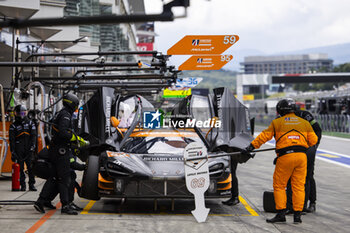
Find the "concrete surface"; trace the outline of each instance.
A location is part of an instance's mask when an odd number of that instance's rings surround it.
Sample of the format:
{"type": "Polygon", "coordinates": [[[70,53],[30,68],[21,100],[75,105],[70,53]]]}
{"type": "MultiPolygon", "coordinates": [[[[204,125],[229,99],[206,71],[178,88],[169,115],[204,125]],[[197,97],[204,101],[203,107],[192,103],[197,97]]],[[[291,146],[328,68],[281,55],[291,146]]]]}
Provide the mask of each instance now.
{"type": "MultiPolygon", "coordinates": [[[[272,190],[272,176],[274,168],[272,162],[275,156],[273,152],[261,152],[256,155],[254,159],[238,166],[238,173],[241,201],[239,205],[231,207],[222,205],[220,200],[207,200],[206,205],[212,209],[206,223],[197,223],[190,213],[194,208],[193,200],[175,200],[175,210],[171,211],[171,200],[158,200],[158,208],[154,211],[154,201],[149,199],[135,200],[127,200],[123,204],[120,199],[102,199],[96,202],[90,201],[76,197],[76,203],[80,206],[86,208],[77,216],[60,215],[60,211],[48,211],[45,215],[37,212],[32,205],[10,206],[0,205],[0,233],[33,232],[161,232],[172,232],[176,233],[185,232],[285,232],[349,232],[350,226],[350,169],[324,160],[316,160],[315,174],[317,185],[317,213],[308,214],[302,217],[303,223],[298,225],[293,224],[293,216],[287,216],[287,224],[269,224],[264,220],[274,216],[274,214],[264,212],[262,198],[264,190],[272,190]]],[[[11,192],[11,180],[0,180],[0,200],[36,200],[40,192],[11,192]]],[[[320,148],[337,153],[345,154],[350,151],[350,142],[325,137],[322,142],[320,148]]],[[[40,191],[44,181],[38,178],[36,185],[40,191]]],[[[57,197],[54,202],[58,203],[57,197]]]]}

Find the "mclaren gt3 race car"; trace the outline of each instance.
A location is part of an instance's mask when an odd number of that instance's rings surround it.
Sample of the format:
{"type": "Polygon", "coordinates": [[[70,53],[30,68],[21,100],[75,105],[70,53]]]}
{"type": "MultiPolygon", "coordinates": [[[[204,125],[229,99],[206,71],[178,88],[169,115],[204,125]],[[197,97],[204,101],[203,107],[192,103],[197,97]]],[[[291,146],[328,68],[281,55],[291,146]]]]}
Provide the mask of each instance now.
{"type": "MultiPolygon", "coordinates": [[[[159,111],[155,109],[151,103],[141,96],[135,95],[122,97],[111,88],[104,87],[95,93],[87,103],[79,109],[76,131],[85,138],[90,141],[92,145],[80,154],[80,159],[87,162],[88,166],[83,176],[81,196],[88,199],[97,200],[101,197],[120,197],[135,198],[139,197],[162,198],[193,198],[192,194],[186,189],[184,162],[184,151],[186,146],[192,142],[196,142],[207,148],[209,157],[213,155],[239,151],[249,145],[252,139],[252,125],[246,108],[225,88],[215,89],[214,95],[204,96],[191,95],[177,104],[168,113],[160,117],[159,111]],[[151,113],[163,122],[152,128],[148,129],[145,120],[146,113],[151,113]],[[210,121],[205,127],[194,122],[210,121]],[[221,122],[215,125],[213,122],[221,122]]],[[[226,156],[221,157],[209,158],[208,163],[210,179],[210,184],[205,196],[217,198],[230,196],[231,181],[230,168],[230,159],[236,159],[240,162],[246,162],[250,156],[238,155],[234,157],[226,156]]]]}
{"type": "MultiPolygon", "coordinates": [[[[187,198],[192,196],[186,188],[183,156],[185,147],[191,142],[201,142],[201,140],[195,132],[186,130],[166,129],[168,130],[142,130],[132,133],[120,151],[104,151],[99,157],[90,155],[87,173],[83,182],[83,186],[87,184],[92,185],[87,194],[89,199],[97,199],[101,196],[130,197],[150,197],[187,198]]],[[[209,197],[224,197],[230,194],[231,180],[229,166],[229,158],[224,157],[209,159],[210,185],[206,195],[209,197]]]]}

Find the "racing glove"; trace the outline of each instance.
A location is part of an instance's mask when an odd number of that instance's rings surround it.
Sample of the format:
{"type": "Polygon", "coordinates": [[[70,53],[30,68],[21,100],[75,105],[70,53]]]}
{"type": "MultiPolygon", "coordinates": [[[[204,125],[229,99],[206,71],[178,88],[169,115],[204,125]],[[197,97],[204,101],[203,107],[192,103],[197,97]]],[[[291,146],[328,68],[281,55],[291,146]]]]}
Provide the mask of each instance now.
{"type": "Polygon", "coordinates": [[[90,144],[89,141],[85,141],[83,138],[78,136],[74,134],[72,134],[72,137],[70,141],[75,142],[76,142],[79,147],[88,146],[90,144]]]}
{"type": "Polygon", "coordinates": [[[251,143],[249,146],[242,150],[241,149],[241,154],[246,155],[252,158],[254,158],[255,154],[254,152],[253,154],[253,150],[255,149],[253,145],[251,143]]]}

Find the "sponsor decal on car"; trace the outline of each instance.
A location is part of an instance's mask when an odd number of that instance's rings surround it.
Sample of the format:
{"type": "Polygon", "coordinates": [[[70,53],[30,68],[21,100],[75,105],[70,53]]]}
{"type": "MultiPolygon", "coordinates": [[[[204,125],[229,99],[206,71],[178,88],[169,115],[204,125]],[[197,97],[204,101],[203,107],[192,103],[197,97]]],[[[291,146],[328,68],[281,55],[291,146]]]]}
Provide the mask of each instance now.
{"type": "Polygon", "coordinates": [[[106,121],[105,125],[106,123],[105,129],[106,133],[110,134],[110,121],[111,105],[111,98],[110,96],[106,96],[106,108],[105,112],[106,116],[105,121],[106,121]]]}
{"type": "Polygon", "coordinates": [[[227,195],[231,194],[231,191],[230,190],[226,190],[228,191],[220,192],[220,195],[227,195]]]}
{"type": "Polygon", "coordinates": [[[170,156],[172,157],[166,156],[167,157],[163,156],[145,156],[142,158],[146,161],[183,161],[183,157],[178,156],[176,157],[170,156]]]}

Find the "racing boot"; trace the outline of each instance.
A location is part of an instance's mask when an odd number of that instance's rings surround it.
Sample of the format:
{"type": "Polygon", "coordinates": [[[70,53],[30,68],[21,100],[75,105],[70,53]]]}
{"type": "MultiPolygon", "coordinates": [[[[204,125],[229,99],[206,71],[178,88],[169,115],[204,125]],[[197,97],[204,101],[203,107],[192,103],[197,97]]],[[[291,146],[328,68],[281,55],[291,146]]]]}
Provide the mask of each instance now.
{"type": "Polygon", "coordinates": [[[82,211],[84,209],[78,206],[73,202],[72,202],[69,204],[71,209],[78,211],[82,211]]]}
{"type": "Polygon", "coordinates": [[[41,213],[45,213],[44,206],[44,204],[39,200],[34,203],[34,207],[37,211],[41,213]]]}
{"type": "MultiPolygon", "coordinates": [[[[285,215],[289,215],[294,214],[294,210],[292,209],[287,209],[285,215]]],[[[306,215],[307,211],[307,209],[303,209],[303,212],[302,210],[301,215],[306,215]]]]}
{"type": "Polygon", "coordinates": [[[282,210],[278,210],[278,212],[275,217],[274,217],[270,219],[266,219],[266,222],[271,223],[286,222],[286,220],[285,216],[286,210],[284,209],[282,210]]]}
{"type": "Polygon", "coordinates": [[[285,213],[285,215],[289,215],[294,213],[294,211],[293,210],[288,208],[285,213]]]}
{"type": "Polygon", "coordinates": [[[234,205],[238,205],[236,204],[240,203],[239,198],[237,197],[234,197],[230,198],[230,199],[226,201],[222,201],[222,204],[230,206],[234,205]]]}
{"type": "Polygon", "coordinates": [[[78,215],[78,212],[77,212],[70,207],[70,205],[67,205],[63,206],[61,210],[61,214],[74,215],[78,215]]]}
{"type": "Polygon", "coordinates": [[[308,209],[307,207],[306,212],[311,213],[312,213],[316,211],[316,203],[310,203],[308,209]]]}
{"type": "Polygon", "coordinates": [[[301,211],[294,211],[294,224],[297,224],[302,223],[301,216],[301,211]]]}
{"type": "Polygon", "coordinates": [[[36,187],[32,184],[30,184],[29,187],[29,191],[37,191],[36,187]]]}
{"type": "Polygon", "coordinates": [[[43,203],[43,206],[50,209],[56,209],[56,207],[49,201],[47,201],[43,203]]]}

